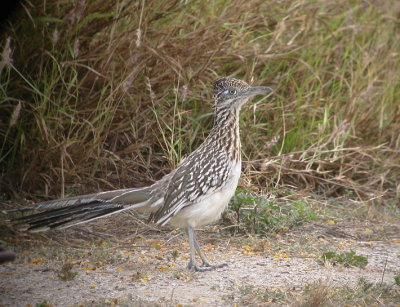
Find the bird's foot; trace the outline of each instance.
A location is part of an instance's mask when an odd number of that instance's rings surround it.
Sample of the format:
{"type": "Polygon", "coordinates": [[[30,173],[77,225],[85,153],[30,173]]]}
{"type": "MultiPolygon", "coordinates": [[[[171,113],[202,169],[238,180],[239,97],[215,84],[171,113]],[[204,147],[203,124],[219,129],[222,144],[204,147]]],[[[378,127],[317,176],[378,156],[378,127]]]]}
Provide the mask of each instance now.
{"type": "Polygon", "coordinates": [[[217,265],[210,264],[209,262],[203,262],[203,264],[202,266],[198,266],[194,263],[190,262],[189,263],[187,267],[189,270],[194,271],[201,272],[214,270],[218,268],[221,268],[227,266],[227,263],[224,263],[217,265]]]}

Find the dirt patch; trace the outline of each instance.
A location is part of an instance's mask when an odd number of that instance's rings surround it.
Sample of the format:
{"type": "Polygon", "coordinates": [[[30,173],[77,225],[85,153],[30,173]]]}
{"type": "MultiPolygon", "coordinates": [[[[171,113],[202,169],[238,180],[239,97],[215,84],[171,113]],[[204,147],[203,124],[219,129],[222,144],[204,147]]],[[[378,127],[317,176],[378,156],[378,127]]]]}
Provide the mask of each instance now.
{"type": "MultiPolygon", "coordinates": [[[[188,246],[186,236],[174,231],[159,233],[149,228],[140,234],[133,231],[123,236],[119,233],[109,241],[97,238],[96,242],[82,238],[92,231],[81,232],[72,229],[53,234],[48,238],[41,237],[42,246],[21,247],[27,242],[26,238],[20,248],[17,261],[0,267],[0,289],[1,293],[0,304],[23,306],[27,304],[33,305],[46,301],[50,306],[93,305],[150,305],[154,304],[175,305],[230,306],[235,303],[244,304],[286,304],[297,297],[307,286],[321,282],[329,288],[344,287],[355,288],[362,280],[371,285],[394,285],[394,277],[399,275],[400,252],[399,225],[331,225],[327,223],[311,223],[282,235],[272,235],[268,238],[252,237],[232,238],[209,231],[198,231],[200,241],[209,259],[217,263],[227,262],[228,266],[208,272],[190,272],[185,269],[188,259],[188,246]],[[351,250],[367,258],[369,262],[365,268],[321,263],[321,256],[325,251],[346,252],[351,250]],[[62,277],[64,263],[72,264],[71,280],[62,277]]],[[[93,231],[102,235],[100,229],[112,229],[116,222],[107,222],[95,226],[93,231]]]]}

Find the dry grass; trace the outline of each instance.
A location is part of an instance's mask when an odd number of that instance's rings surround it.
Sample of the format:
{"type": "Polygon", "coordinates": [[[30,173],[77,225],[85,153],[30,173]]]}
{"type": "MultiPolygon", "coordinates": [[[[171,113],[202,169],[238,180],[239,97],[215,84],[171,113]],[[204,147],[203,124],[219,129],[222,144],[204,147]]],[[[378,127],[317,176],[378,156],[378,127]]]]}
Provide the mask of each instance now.
{"type": "Polygon", "coordinates": [[[312,286],[308,292],[303,297],[291,305],[294,307],[315,307],[326,306],[325,302],[326,302],[330,288],[330,286],[326,284],[321,280],[320,280],[312,286]]]}
{"type": "Polygon", "coordinates": [[[398,105],[400,66],[398,59],[400,49],[399,28],[400,6],[392,1],[242,1],[116,1],[95,0],[91,1],[28,1],[13,18],[2,36],[3,53],[1,64],[0,119],[0,165],[3,194],[37,199],[118,187],[140,186],[158,179],[201,143],[212,125],[212,101],[210,84],[218,77],[228,75],[239,77],[253,84],[269,85],[275,89],[274,96],[267,101],[255,102],[244,110],[241,122],[244,158],[246,169],[242,187],[268,191],[272,187],[306,188],[329,196],[347,193],[366,202],[392,201],[399,197],[400,150],[400,110],[398,105]]]}

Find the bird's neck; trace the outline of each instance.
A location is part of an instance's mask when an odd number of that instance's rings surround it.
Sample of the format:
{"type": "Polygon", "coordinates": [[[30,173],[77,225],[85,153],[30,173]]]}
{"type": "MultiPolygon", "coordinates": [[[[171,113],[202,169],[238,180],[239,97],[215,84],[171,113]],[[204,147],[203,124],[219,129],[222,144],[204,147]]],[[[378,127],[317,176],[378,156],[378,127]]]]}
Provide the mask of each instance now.
{"type": "Polygon", "coordinates": [[[216,109],[214,121],[214,125],[210,134],[213,136],[213,141],[217,147],[225,151],[230,157],[234,162],[241,162],[241,146],[239,130],[239,116],[240,108],[237,109],[229,108],[217,110],[216,109]]]}

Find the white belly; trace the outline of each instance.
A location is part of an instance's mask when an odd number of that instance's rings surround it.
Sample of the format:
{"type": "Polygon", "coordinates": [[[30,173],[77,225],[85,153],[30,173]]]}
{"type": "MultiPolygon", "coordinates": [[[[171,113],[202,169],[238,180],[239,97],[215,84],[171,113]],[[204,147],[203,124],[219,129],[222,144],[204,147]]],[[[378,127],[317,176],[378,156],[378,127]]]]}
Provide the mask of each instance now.
{"type": "Polygon", "coordinates": [[[168,224],[173,225],[171,226],[186,228],[188,225],[194,228],[212,223],[219,219],[223,211],[227,206],[230,200],[234,194],[237,186],[241,171],[241,163],[239,162],[234,167],[232,174],[228,180],[224,187],[198,202],[181,210],[175,215],[171,219],[168,224]]]}

